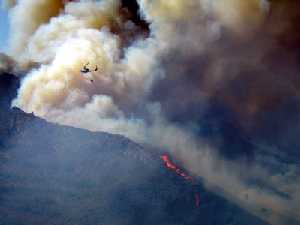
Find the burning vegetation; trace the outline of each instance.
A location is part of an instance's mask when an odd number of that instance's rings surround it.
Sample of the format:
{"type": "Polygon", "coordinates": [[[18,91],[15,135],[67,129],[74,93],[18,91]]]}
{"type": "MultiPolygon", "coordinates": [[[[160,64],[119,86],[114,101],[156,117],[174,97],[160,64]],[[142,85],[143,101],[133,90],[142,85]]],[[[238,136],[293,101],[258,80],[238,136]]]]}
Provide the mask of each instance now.
{"type": "MultiPolygon", "coordinates": [[[[164,154],[160,157],[162,161],[163,161],[166,168],[175,172],[175,173],[191,183],[194,187],[194,181],[193,177],[190,176],[186,173],[174,163],[172,161],[168,155],[166,154],[164,154]]],[[[198,207],[200,206],[200,195],[195,190],[195,206],[198,207]]]]}
{"type": "MultiPolygon", "coordinates": [[[[19,74],[23,76],[17,96],[11,104],[15,107],[51,122],[89,130],[121,135],[141,144],[151,145],[159,149],[163,146],[173,150],[172,154],[209,188],[215,186],[219,194],[271,224],[290,224],[290,219],[299,219],[299,191],[300,181],[294,179],[298,173],[293,164],[286,166],[285,161],[277,160],[278,166],[268,165],[260,154],[269,151],[279,156],[283,154],[298,162],[300,101],[299,56],[300,31],[299,24],[299,5],[296,1],[268,0],[221,0],[217,1],[201,0],[182,1],[142,0],[135,1],[127,0],[5,0],[9,13],[10,26],[7,55],[0,57],[0,70],[19,74]],[[91,73],[92,82],[80,71],[88,62],[100,69],[91,73]],[[234,162],[224,156],[226,152],[234,152],[234,162]],[[265,188],[252,186],[252,180],[265,184],[265,188]],[[241,177],[239,171],[247,170],[247,177],[241,177]],[[270,215],[263,211],[270,208],[270,215]],[[263,151],[265,145],[271,146],[263,151]],[[246,159],[252,162],[245,164],[246,159]],[[287,195],[277,194],[283,192],[287,195]]],[[[172,162],[166,154],[162,158],[166,167],[193,184],[193,179],[172,162]]],[[[196,206],[200,201],[200,196],[196,195],[196,206]]]]}

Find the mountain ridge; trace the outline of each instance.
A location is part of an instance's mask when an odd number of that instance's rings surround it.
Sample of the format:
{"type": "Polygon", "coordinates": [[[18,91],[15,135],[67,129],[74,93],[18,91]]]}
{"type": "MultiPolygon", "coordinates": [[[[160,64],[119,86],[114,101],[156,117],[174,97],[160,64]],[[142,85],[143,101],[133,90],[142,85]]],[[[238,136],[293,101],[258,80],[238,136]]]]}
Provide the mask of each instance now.
{"type": "Polygon", "coordinates": [[[19,79],[7,74],[0,76],[1,131],[0,160],[0,224],[11,225],[61,225],[96,225],[100,224],[109,225],[133,225],[138,224],[147,225],[162,224],[175,225],[179,223],[189,225],[198,224],[215,225],[228,224],[261,225],[265,223],[224,199],[206,190],[199,181],[192,185],[174,172],[167,169],[161,159],[159,151],[152,151],[121,136],[98,132],[91,132],[84,130],[50,123],[31,114],[27,114],[16,108],[10,108],[10,102],[14,97],[19,84],[19,79]],[[198,208],[195,204],[195,190],[200,193],[200,204],[198,208]]]}

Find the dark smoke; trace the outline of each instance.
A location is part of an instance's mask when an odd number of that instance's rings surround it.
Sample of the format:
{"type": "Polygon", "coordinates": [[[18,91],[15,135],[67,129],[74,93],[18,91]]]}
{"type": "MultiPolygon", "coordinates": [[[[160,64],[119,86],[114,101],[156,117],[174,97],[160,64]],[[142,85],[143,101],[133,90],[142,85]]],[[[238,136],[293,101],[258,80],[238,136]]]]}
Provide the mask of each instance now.
{"type": "Polygon", "coordinates": [[[138,4],[136,0],[122,0],[121,3],[121,10],[127,11],[128,13],[127,15],[127,19],[131,21],[142,29],[146,32],[148,32],[150,31],[148,22],[142,18],[140,9],[138,4]]]}
{"type": "Polygon", "coordinates": [[[109,1],[55,1],[43,0],[42,4],[29,0],[21,0],[10,11],[13,24],[11,34],[14,59],[29,70],[12,105],[53,122],[94,131],[101,131],[123,135],[137,142],[165,149],[177,158],[193,176],[200,176],[206,187],[223,196],[264,220],[277,225],[295,223],[300,208],[299,181],[299,116],[299,55],[299,3],[286,1],[249,0],[245,1],[231,0],[210,1],[206,0],[183,1],[179,0],[169,1],[154,0],[124,1],[113,0],[109,1]],[[98,72],[89,74],[94,80],[93,85],[79,70],[88,62],[101,68],[98,72]],[[53,8],[50,14],[41,14],[42,9],[53,8]],[[32,70],[32,64],[39,66],[32,70]]]}
{"type": "MultiPolygon", "coordinates": [[[[233,142],[245,142],[244,146],[249,146],[247,139],[252,138],[261,138],[282,147],[286,141],[285,135],[288,129],[299,124],[299,106],[300,81],[299,77],[300,67],[299,59],[300,53],[300,27],[298,22],[300,18],[299,8],[300,4],[292,1],[271,1],[268,15],[265,21],[257,31],[247,37],[231,34],[225,27],[222,37],[208,46],[204,54],[191,53],[191,55],[175,50],[166,56],[165,64],[167,73],[164,80],[158,82],[153,91],[150,99],[162,102],[163,108],[168,116],[172,121],[182,123],[186,125],[198,123],[205,131],[214,127],[219,135],[224,136],[225,141],[231,138],[233,142]]],[[[252,147],[248,150],[242,146],[243,150],[247,154],[252,151],[252,147]]],[[[295,140],[289,144],[294,145],[295,140]]],[[[238,152],[232,155],[238,156],[238,152]]]]}

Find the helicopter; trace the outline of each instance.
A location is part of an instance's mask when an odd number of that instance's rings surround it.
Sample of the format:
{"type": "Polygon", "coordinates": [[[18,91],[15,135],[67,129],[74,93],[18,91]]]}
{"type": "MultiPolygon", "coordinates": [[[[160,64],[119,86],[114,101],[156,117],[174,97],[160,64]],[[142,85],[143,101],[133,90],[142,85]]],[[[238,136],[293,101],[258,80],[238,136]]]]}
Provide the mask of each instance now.
{"type": "MultiPolygon", "coordinates": [[[[89,65],[89,61],[88,63],[86,63],[80,71],[82,74],[86,74],[91,72],[95,72],[98,71],[98,67],[97,64],[94,70],[92,70],[87,67],[89,65]]],[[[92,79],[89,81],[93,82],[95,80],[92,79]]]]}
{"type": "Polygon", "coordinates": [[[91,72],[98,71],[98,67],[97,64],[94,70],[90,70],[87,66],[89,65],[89,61],[88,63],[84,65],[82,69],[81,70],[80,69],[81,73],[85,73],[83,74],[91,72]]]}

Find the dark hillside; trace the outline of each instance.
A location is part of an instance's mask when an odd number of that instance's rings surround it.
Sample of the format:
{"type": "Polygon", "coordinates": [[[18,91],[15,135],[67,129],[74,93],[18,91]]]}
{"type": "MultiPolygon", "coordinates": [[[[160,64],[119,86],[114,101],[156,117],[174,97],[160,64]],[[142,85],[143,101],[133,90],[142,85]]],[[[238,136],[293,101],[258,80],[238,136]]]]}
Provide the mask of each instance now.
{"type": "Polygon", "coordinates": [[[123,137],[99,132],[93,133],[83,130],[52,124],[16,109],[10,109],[10,102],[15,95],[18,82],[15,77],[7,75],[0,76],[1,126],[0,169],[0,225],[7,225],[133,225],[171,225],[175,224],[196,225],[236,225],[258,225],[264,223],[227,201],[204,190],[200,183],[194,186],[164,167],[159,154],[134,143],[123,137]],[[195,190],[200,193],[201,199],[200,206],[196,207],[194,198],[195,190]]]}

